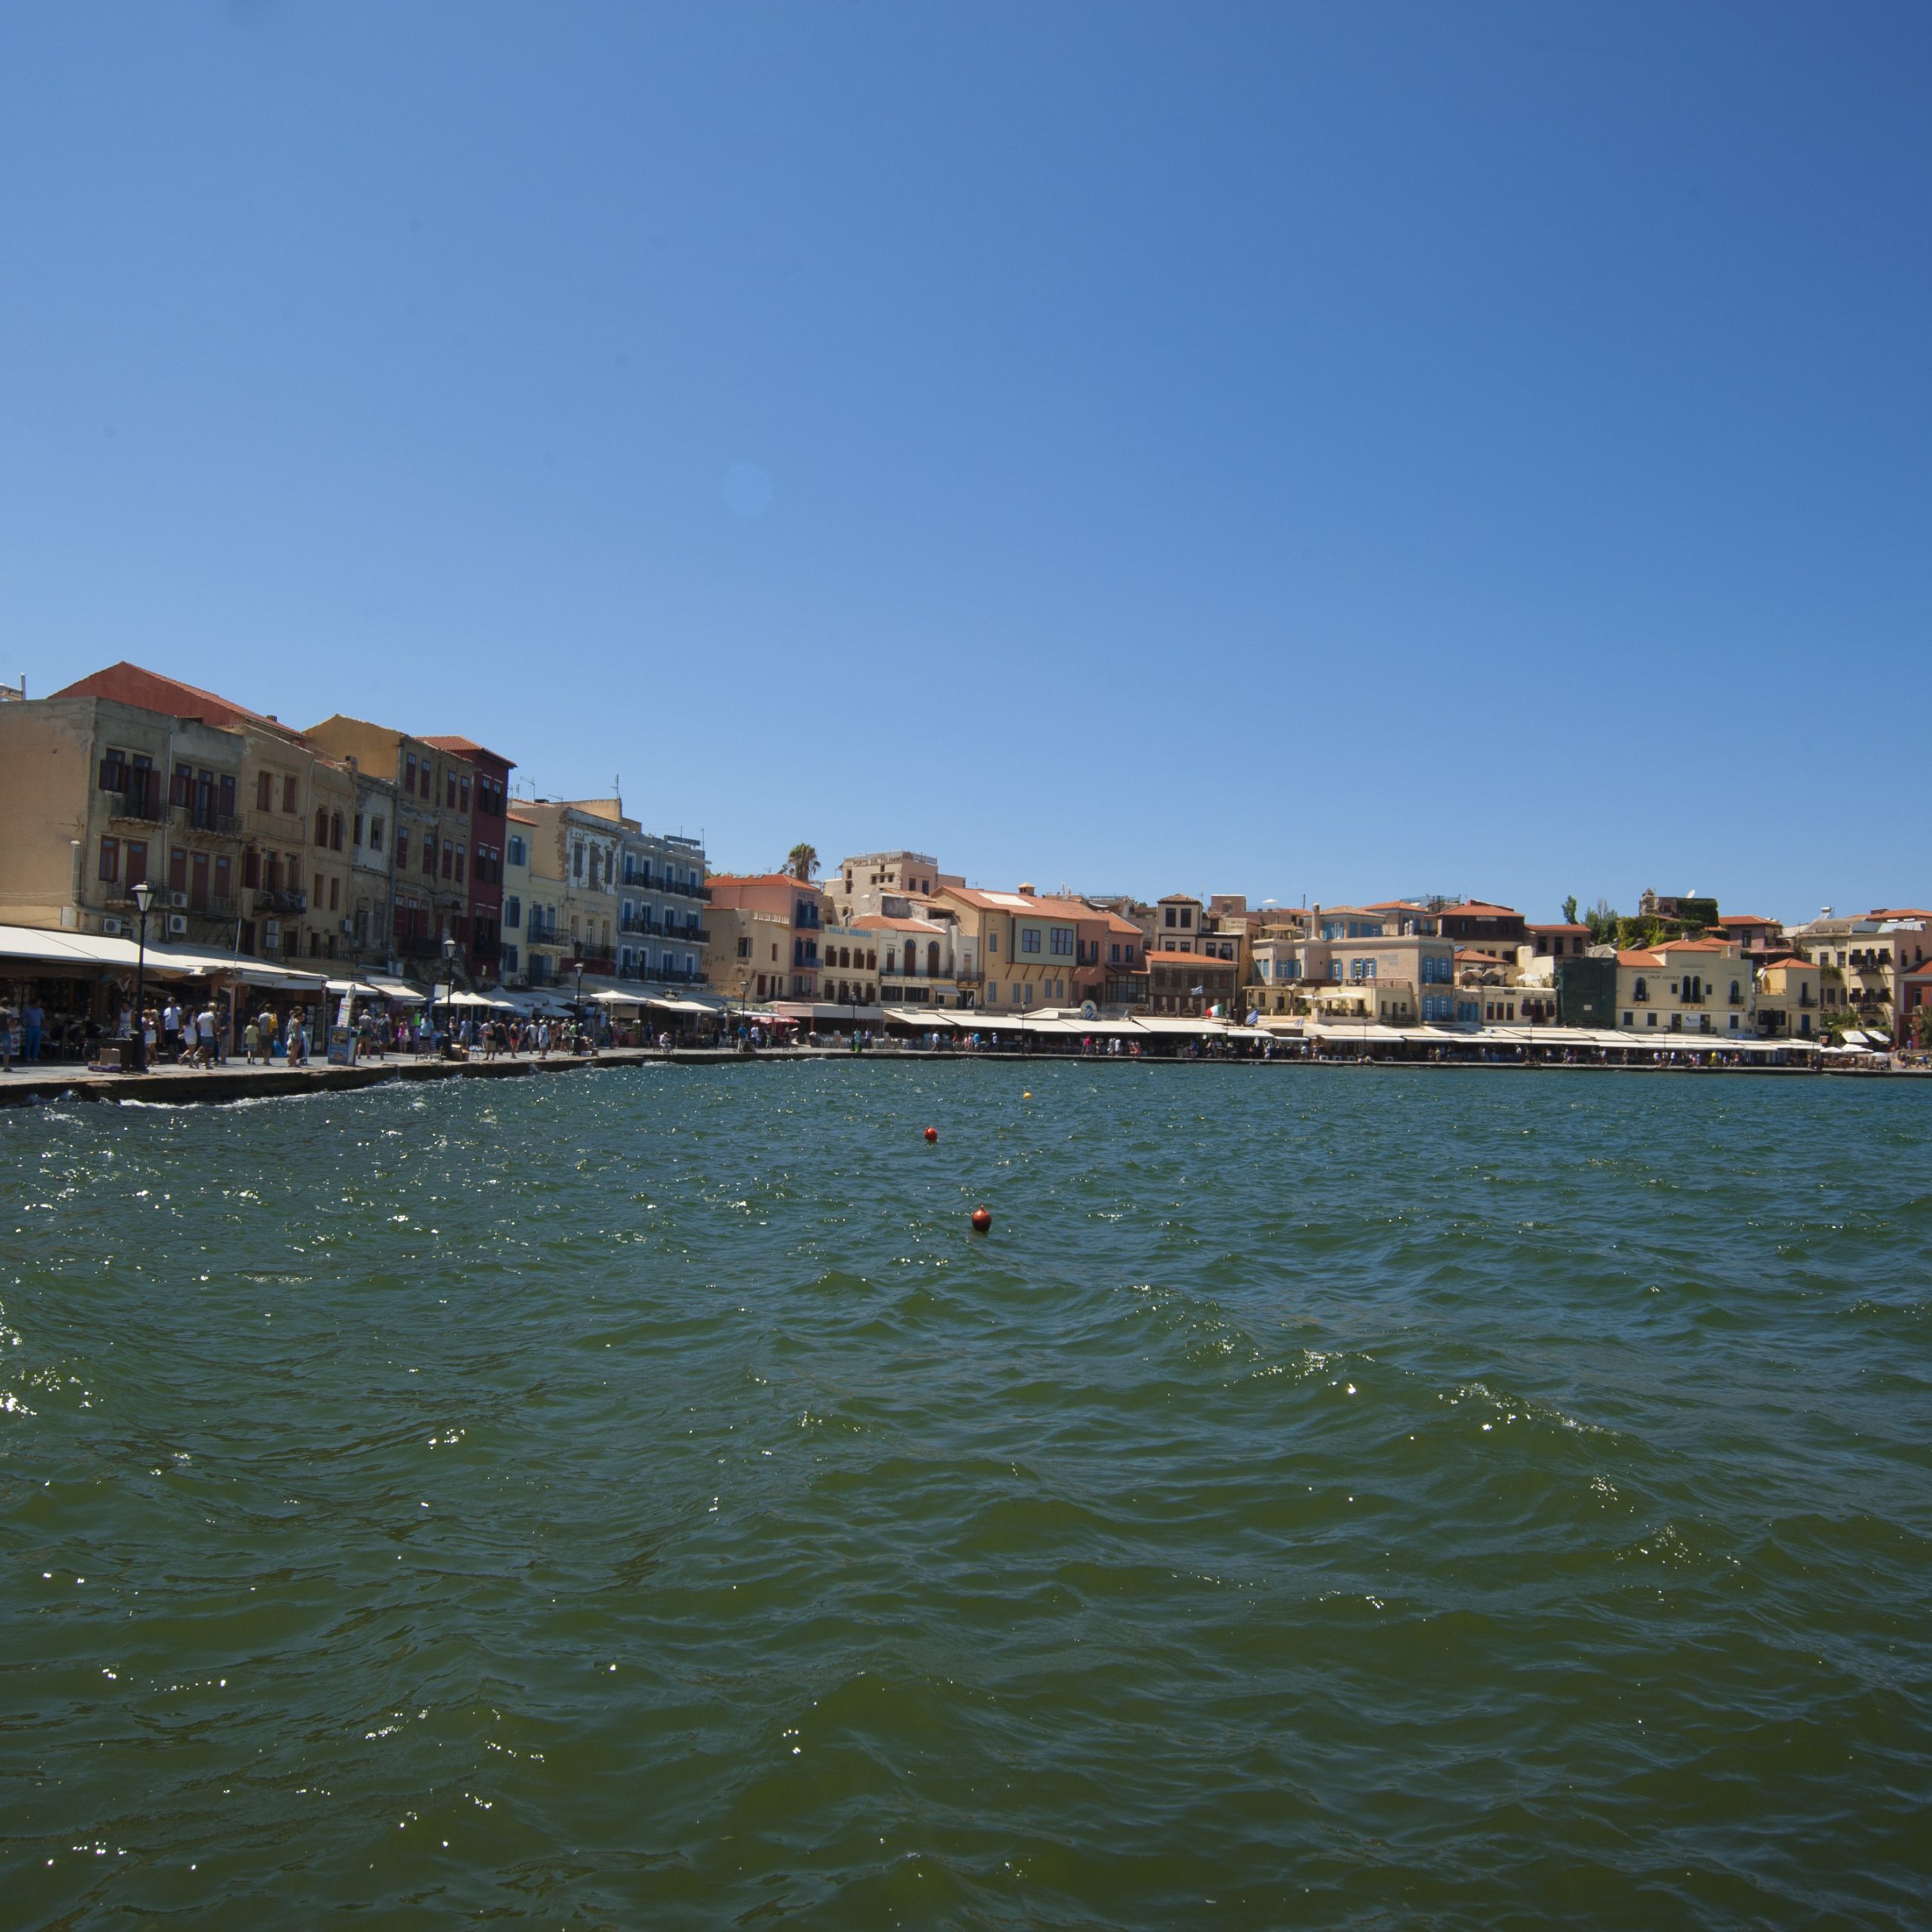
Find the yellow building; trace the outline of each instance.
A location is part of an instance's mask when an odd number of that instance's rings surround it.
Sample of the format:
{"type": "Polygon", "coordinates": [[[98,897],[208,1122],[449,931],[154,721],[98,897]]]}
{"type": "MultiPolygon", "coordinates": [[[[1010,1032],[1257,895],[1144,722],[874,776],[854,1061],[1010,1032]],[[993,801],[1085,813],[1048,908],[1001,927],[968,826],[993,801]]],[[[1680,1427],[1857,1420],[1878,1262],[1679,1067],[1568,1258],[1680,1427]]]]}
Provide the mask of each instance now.
{"type": "Polygon", "coordinates": [[[964,1004],[968,988],[977,990],[976,1004],[990,1015],[1068,1004],[1075,1001],[1078,935],[1083,922],[1095,921],[1097,915],[1082,902],[1043,897],[1024,884],[1013,892],[988,891],[961,886],[941,885],[930,901],[936,914],[953,917],[958,927],[955,971],[964,1004]]]}
{"type": "Polygon", "coordinates": [[[1755,997],[1755,1017],[1758,1032],[1764,1038],[1807,1039],[1815,1037],[1821,1001],[1821,966],[1788,953],[1769,959],[1758,972],[1755,997]]]}
{"type": "Polygon", "coordinates": [[[1654,947],[1618,953],[1617,1018],[1620,1030],[1705,1036],[1755,1035],[1752,971],[1737,942],[1705,939],[1663,942],[1654,947]]]}

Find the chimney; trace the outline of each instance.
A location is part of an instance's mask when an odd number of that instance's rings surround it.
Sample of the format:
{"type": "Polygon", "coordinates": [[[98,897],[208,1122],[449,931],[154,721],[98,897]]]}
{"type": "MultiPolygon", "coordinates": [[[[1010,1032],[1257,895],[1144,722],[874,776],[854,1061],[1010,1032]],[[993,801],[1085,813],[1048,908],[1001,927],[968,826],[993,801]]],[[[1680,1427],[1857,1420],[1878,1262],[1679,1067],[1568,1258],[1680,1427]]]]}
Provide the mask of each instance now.
{"type": "Polygon", "coordinates": [[[1017,888],[1019,894],[1029,897],[1035,896],[1035,888],[1031,882],[1023,882],[1017,888]]]}

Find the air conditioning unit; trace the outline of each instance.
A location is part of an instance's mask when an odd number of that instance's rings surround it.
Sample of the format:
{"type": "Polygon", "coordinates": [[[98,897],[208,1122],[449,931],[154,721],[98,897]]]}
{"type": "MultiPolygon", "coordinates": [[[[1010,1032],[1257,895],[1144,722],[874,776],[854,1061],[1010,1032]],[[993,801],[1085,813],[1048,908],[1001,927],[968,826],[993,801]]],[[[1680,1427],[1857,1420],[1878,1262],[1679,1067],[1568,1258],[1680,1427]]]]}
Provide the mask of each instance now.
{"type": "Polygon", "coordinates": [[[188,922],[185,915],[170,914],[167,919],[167,931],[171,936],[185,936],[188,929],[188,922]]]}
{"type": "Polygon", "coordinates": [[[121,937],[126,930],[126,921],[117,917],[106,917],[102,919],[101,931],[104,936],[121,937]]]}
{"type": "Polygon", "coordinates": [[[171,907],[177,909],[185,909],[188,903],[187,896],[186,891],[171,891],[168,894],[167,903],[171,907]]]}
{"type": "Polygon", "coordinates": [[[281,936],[281,924],[279,920],[272,919],[265,920],[263,926],[263,943],[271,949],[278,946],[281,936]]]}

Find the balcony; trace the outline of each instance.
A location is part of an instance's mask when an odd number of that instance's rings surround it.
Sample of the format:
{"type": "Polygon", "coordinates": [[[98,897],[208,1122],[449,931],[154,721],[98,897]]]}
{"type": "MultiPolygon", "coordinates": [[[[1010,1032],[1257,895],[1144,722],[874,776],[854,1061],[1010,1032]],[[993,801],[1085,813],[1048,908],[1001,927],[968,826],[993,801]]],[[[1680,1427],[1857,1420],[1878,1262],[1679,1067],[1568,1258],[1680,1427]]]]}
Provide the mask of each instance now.
{"type": "Polygon", "coordinates": [[[175,804],[169,808],[169,822],[176,829],[200,831],[226,838],[238,837],[242,828],[239,814],[224,813],[196,804],[175,804]]]}
{"type": "Polygon", "coordinates": [[[306,910],[306,894],[303,891],[279,888],[258,889],[255,894],[254,910],[258,912],[302,913],[306,910]]]}
{"type": "Polygon", "coordinates": [[[390,942],[391,949],[398,957],[406,958],[432,958],[441,957],[441,940],[433,936],[424,934],[396,935],[390,942]]]}
{"type": "Polygon", "coordinates": [[[166,813],[161,795],[161,773],[150,768],[137,768],[104,760],[99,770],[99,788],[112,794],[109,817],[156,824],[163,821],[166,813]]]}
{"type": "Polygon", "coordinates": [[[663,934],[666,929],[661,922],[647,915],[633,915],[620,919],[618,930],[626,935],[656,936],[663,934]]]}

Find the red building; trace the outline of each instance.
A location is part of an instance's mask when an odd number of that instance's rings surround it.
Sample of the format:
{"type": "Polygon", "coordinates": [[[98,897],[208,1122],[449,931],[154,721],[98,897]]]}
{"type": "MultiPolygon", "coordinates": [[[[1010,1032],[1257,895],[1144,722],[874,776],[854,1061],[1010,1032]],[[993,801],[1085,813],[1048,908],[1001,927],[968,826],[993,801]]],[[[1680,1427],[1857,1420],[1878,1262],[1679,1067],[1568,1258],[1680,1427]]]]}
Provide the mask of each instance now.
{"type": "Polygon", "coordinates": [[[422,741],[438,749],[466,760],[475,769],[475,783],[469,786],[471,832],[468,914],[465,928],[466,961],[472,978],[479,984],[494,983],[500,974],[504,846],[506,835],[509,778],[514,763],[466,737],[453,736],[428,737],[422,741]]]}

